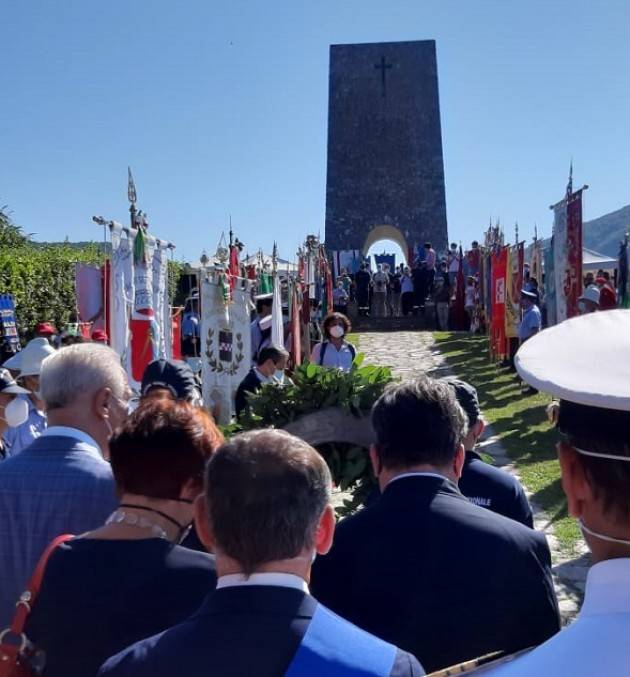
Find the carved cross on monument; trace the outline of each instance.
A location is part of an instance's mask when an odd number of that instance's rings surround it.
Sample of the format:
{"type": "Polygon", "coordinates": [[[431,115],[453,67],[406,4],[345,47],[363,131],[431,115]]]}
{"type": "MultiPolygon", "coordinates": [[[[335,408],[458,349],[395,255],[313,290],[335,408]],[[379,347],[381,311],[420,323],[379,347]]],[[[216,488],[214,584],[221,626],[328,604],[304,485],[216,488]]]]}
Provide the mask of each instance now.
{"type": "Polygon", "coordinates": [[[392,69],[392,64],[387,64],[384,56],[382,56],[380,64],[375,64],[374,69],[381,70],[382,84],[382,96],[385,97],[386,95],[386,70],[392,69]]]}

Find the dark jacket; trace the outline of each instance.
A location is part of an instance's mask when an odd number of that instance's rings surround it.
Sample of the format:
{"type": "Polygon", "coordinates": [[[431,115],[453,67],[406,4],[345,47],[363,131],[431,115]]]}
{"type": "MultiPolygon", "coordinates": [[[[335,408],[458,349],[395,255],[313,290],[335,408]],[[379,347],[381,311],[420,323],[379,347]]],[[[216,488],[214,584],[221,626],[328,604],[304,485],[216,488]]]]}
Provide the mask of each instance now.
{"type": "Polygon", "coordinates": [[[247,405],[247,393],[255,393],[261,388],[262,384],[256,373],[255,368],[252,368],[240,384],[237,389],[235,397],[235,407],[236,417],[238,418],[247,405]]]}
{"type": "Polygon", "coordinates": [[[484,462],[480,455],[473,451],[466,451],[466,457],[461,477],[458,484],[461,493],[468,498],[471,502],[522,523],[526,526],[533,528],[533,517],[532,510],[523,488],[519,481],[513,476],[501,469],[484,462]]]}
{"type": "Polygon", "coordinates": [[[214,559],[206,553],[196,552],[159,538],[148,538],[137,540],[105,540],[78,538],[58,547],[49,560],[39,597],[28,620],[26,634],[46,655],[45,677],[92,677],[105,660],[138,640],[162,631],[185,619],[197,610],[207,594],[216,584],[214,559]]]}
{"type": "Polygon", "coordinates": [[[514,521],[471,504],[449,480],[432,476],[411,476],[392,481],[376,504],[339,523],[331,553],[315,561],[311,581],[313,593],[322,603],[357,625],[415,655],[428,672],[499,650],[510,652],[542,643],[560,629],[558,610],[550,570],[550,553],[544,536],[514,521]]]}
{"type": "MultiPolygon", "coordinates": [[[[239,677],[279,677],[285,674],[313,617],[317,604],[314,598],[297,589],[266,586],[246,586],[220,589],[208,596],[200,610],[188,620],[161,634],[139,642],[106,663],[99,673],[100,677],[239,677]]],[[[389,677],[416,677],[425,674],[413,657],[404,652],[398,651],[389,677]]]]}

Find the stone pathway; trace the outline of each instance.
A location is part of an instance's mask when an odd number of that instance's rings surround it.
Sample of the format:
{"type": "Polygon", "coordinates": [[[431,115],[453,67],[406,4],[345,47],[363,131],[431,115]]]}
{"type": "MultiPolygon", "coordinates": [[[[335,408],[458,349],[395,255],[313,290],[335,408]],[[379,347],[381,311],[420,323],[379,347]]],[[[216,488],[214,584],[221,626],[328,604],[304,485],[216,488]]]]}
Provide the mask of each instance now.
{"type": "MultiPolygon", "coordinates": [[[[408,379],[420,374],[428,374],[438,377],[452,373],[443,356],[436,347],[431,332],[402,331],[398,332],[360,333],[359,351],[365,354],[367,363],[391,367],[394,374],[402,379],[408,379]]],[[[589,564],[588,550],[583,542],[577,547],[578,556],[570,559],[560,548],[553,532],[553,526],[545,512],[532,502],[536,529],[545,533],[552,553],[554,582],[564,624],[571,621],[576,615],[582,602],[586,576],[589,564]]],[[[517,477],[518,473],[498,438],[488,426],[478,447],[495,458],[496,464],[517,477]]]]}

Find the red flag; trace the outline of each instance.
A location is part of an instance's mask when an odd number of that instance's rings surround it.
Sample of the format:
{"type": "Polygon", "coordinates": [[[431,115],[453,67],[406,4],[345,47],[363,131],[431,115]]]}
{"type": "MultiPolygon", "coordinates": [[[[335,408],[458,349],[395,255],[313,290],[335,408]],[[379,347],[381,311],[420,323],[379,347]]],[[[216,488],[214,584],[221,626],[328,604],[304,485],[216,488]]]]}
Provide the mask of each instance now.
{"type": "Polygon", "coordinates": [[[506,353],[505,322],[506,282],[507,252],[507,247],[502,247],[492,254],[492,322],[491,349],[496,359],[503,359],[506,353]]]}
{"type": "Polygon", "coordinates": [[[229,268],[228,272],[229,274],[229,279],[230,291],[232,292],[236,285],[237,279],[240,275],[239,252],[237,245],[230,245],[230,249],[229,268]]]}
{"type": "Polygon", "coordinates": [[[181,330],[182,308],[172,308],[171,313],[171,335],[172,355],[172,359],[178,360],[182,360],[181,349],[181,330]]]}

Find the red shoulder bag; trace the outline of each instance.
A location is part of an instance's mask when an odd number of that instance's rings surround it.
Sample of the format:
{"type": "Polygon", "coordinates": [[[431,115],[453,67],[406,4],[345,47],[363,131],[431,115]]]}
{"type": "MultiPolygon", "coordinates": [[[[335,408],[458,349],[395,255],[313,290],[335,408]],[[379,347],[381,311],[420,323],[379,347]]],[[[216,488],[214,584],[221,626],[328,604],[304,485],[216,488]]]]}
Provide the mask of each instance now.
{"type": "Polygon", "coordinates": [[[0,633],[0,677],[31,677],[40,673],[43,666],[37,667],[36,662],[37,648],[27,638],[24,631],[26,622],[38,595],[49,558],[58,545],[73,538],[73,535],[61,535],[52,541],[41,556],[28,584],[27,588],[20,598],[16,605],[16,611],[11,626],[0,633]]]}

